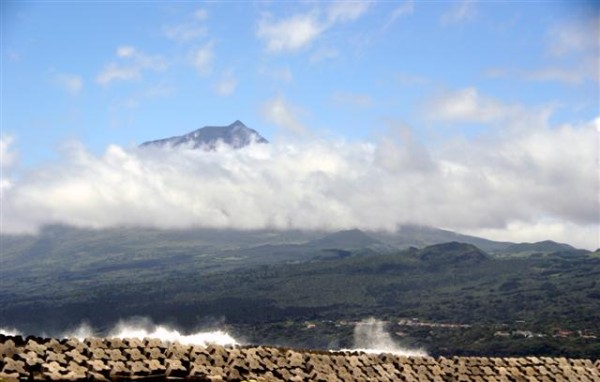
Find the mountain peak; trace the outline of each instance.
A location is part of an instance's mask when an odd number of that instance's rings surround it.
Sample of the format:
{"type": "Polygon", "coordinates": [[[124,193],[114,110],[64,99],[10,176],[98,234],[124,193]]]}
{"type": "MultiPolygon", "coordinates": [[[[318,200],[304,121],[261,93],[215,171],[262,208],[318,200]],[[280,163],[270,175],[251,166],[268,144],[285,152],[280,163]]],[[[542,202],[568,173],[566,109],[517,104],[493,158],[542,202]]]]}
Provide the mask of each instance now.
{"type": "Polygon", "coordinates": [[[200,149],[208,151],[215,150],[219,143],[231,146],[233,148],[238,149],[254,143],[267,143],[269,142],[256,131],[247,127],[243,122],[237,120],[226,126],[206,126],[184,135],[163,139],[145,142],[140,145],[140,147],[173,147],[184,146],[193,149],[200,149]]]}

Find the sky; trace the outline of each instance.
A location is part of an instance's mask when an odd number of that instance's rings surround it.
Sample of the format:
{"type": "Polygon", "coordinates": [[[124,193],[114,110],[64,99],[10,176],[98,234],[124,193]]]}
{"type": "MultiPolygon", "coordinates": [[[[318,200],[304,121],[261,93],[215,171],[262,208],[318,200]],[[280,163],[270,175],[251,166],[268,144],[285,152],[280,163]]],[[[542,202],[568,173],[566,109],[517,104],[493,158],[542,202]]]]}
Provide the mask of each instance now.
{"type": "Polygon", "coordinates": [[[94,228],[137,226],[168,228],[205,227],[253,229],[362,229],[393,230],[401,224],[423,224],[500,240],[521,241],[555,240],[590,249],[600,248],[600,172],[599,149],[600,115],[600,7],[592,1],[323,1],[205,1],[1,1],[1,108],[2,232],[32,234],[48,223],[94,228]],[[141,150],[136,146],[145,141],[184,134],[207,125],[227,125],[238,119],[268,139],[272,144],[235,151],[224,148],[216,153],[141,150]]]}

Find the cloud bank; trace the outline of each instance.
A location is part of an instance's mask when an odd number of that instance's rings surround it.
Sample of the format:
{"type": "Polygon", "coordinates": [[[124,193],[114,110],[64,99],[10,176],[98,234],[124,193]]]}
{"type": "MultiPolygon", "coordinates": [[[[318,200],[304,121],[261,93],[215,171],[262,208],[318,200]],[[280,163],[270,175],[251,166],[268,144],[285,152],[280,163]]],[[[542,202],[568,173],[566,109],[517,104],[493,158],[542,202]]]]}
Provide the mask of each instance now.
{"type": "Polygon", "coordinates": [[[92,154],[79,144],[71,145],[61,160],[23,174],[17,179],[9,179],[11,187],[3,189],[3,229],[5,233],[34,232],[45,224],[61,223],[82,227],[102,228],[120,226],[140,226],[166,228],[206,227],[246,229],[344,229],[393,230],[400,224],[413,223],[483,234],[505,240],[530,241],[553,239],[592,249],[598,248],[599,185],[598,138],[600,123],[600,117],[591,123],[551,127],[543,125],[492,133],[467,140],[453,140],[427,148],[409,128],[401,128],[375,142],[355,142],[321,140],[248,146],[240,151],[221,146],[215,153],[191,150],[124,148],[111,144],[101,156],[92,154]]]}

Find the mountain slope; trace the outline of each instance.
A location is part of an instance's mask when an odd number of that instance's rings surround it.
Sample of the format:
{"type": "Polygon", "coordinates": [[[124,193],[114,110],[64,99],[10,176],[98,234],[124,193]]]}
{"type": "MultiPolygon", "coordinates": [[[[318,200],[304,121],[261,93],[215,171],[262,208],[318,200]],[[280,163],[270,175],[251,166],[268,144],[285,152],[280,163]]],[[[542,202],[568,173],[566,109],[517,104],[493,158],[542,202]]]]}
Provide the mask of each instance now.
{"type": "Polygon", "coordinates": [[[207,126],[181,136],[176,136],[169,138],[144,142],[139,147],[178,147],[182,146],[195,149],[209,150],[215,150],[219,143],[225,144],[237,149],[247,146],[254,143],[267,143],[269,142],[256,131],[247,127],[241,121],[237,120],[228,126],[207,126]]]}
{"type": "MultiPolygon", "coordinates": [[[[5,273],[5,281],[25,271],[45,277],[55,271],[75,270],[93,273],[96,269],[108,266],[125,268],[140,267],[144,264],[154,264],[158,272],[162,266],[169,267],[181,261],[201,261],[206,271],[215,272],[261,265],[270,265],[292,261],[306,261],[326,253],[335,256],[362,253],[366,250],[381,253],[389,253],[412,246],[420,248],[430,245],[453,242],[473,244],[489,255],[513,256],[508,248],[514,245],[515,255],[527,256],[531,253],[564,253],[568,256],[578,253],[569,246],[555,243],[543,248],[537,244],[521,244],[497,242],[428,227],[405,226],[394,233],[367,232],[352,230],[333,232],[287,230],[289,231],[265,230],[248,231],[209,229],[163,230],[144,228],[121,228],[97,230],[81,229],[65,226],[46,226],[37,236],[0,234],[3,247],[3,260],[2,269],[5,273]],[[526,253],[520,250],[533,248],[537,249],[526,253]]],[[[585,255],[590,251],[578,251],[585,255]]]]}
{"type": "Polygon", "coordinates": [[[367,232],[372,237],[383,242],[394,246],[398,248],[405,248],[414,247],[421,248],[429,245],[453,242],[466,243],[474,245],[488,253],[493,254],[504,252],[504,249],[515,243],[509,242],[505,242],[495,241],[473,236],[465,235],[451,231],[427,226],[406,224],[401,226],[394,232],[367,232]]]}
{"type": "MultiPolygon", "coordinates": [[[[597,338],[557,338],[552,336],[562,328],[595,336],[600,333],[596,315],[600,307],[600,285],[595,281],[600,273],[600,259],[589,255],[562,258],[549,256],[511,257],[488,257],[474,246],[457,243],[446,244],[387,254],[367,254],[229,270],[217,273],[204,273],[206,254],[201,252],[183,266],[165,265],[152,274],[141,268],[114,269],[91,272],[74,269],[43,277],[28,270],[14,280],[5,275],[0,293],[0,326],[19,327],[34,332],[52,329],[59,332],[86,320],[95,327],[105,328],[126,317],[144,316],[158,323],[169,322],[188,330],[196,329],[200,320],[218,318],[245,328],[244,335],[258,343],[282,343],[281,338],[303,346],[329,348],[327,337],[312,335],[305,322],[336,323],[372,316],[390,320],[412,316],[414,321],[436,324],[431,326],[398,329],[426,346],[434,354],[455,354],[460,352],[513,355],[517,352],[537,355],[578,353],[588,357],[600,355],[597,338]],[[544,336],[525,340],[509,333],[520,333],[525,330],[544,336]],[[510,337],[495,337],[499,329],[508,333],[510,337]]],[[[333,328],[329,335],[337,337],[344,327],[333,328]]],[[[222,262],[238,261],[233,256],[221,257],[222,262]]]]}
{"type": "Polygon", "coordinates": [[[426,247],[420,251],[420,259],[430,263],[449,265],[454,265],[458,264],[462,265],[471,264],[476,264],[490,259],[488,255],[472,244],[468,244],[455,242],[439,244],[426,247]]]}
{"type": "Polygon", "coordinates": [[[359,249],[366,248],[372,245],[381,244],[382,243],[360,230],[356,229],[340,231],[325,236],[307,243],[310,246],[318,248],[329,249],[335,248],[340,249],[359,249]]]}
{"type": "Polygon", "coordinates": [[[574,251],[575,248],[567,244],[559,243],[549,240],[532,243],[521,243],[513,244],[507,247],[501,251],[501,253],[514,254],[523,254],[544,253],[548,253],[568,251],[574,251]]]}

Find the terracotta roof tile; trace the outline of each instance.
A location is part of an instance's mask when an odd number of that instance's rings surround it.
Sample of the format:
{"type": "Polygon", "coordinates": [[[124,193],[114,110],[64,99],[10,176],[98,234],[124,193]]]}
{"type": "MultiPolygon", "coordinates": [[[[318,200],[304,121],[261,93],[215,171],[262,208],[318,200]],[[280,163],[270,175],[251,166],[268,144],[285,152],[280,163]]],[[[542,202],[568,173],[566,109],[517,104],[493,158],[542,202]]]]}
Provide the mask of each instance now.
{"type": "Polygon", "coordinates": [[[234,347],[228,348],[212,345],[206,347],[164,343],[151,339],[87,339],[83,341],[12,337],[1,336],[0,341],[0,379],[94,380],[98,381],[140,379],[150,378],[157,380],[181,379],[204,381],[245,380],[266,381],[332,381],[365,382],[369,381],[434,382],[460,381],[479,382],[555,382],[559,381],[600,382],[600,361],[594,360],[541,357],[508,358],[466,357],[408,357],[389,354],[373,355],[361,353],[334,353],[302,351],[264,347],[234,347]]]}

